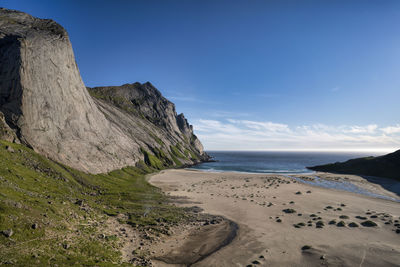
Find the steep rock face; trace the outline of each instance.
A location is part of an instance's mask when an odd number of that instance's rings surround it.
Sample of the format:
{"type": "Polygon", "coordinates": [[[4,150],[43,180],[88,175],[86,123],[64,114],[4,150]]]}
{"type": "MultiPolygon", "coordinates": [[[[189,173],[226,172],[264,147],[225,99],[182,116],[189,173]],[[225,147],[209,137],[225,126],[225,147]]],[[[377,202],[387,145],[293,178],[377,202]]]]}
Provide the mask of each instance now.
{"type": "Polygon", "coordinates": [[[203,150],[203,146],[193,132],[193,128],[182,114],[177,115],[174,104],[162,96],[160,92],[149,82],[142,84],[137,82],[132,84],[127,84],[120,86],[115,86],[88,88],[91,95],[96,98],[121,109],[137,119],[142,119],[142,124],[149,124],[156,128],[154,132],[160,132],[161,136],[156,136],[171,145],[181,144],[186,149],[191,150],[201,158],[206,159],[207,157],[203,150]]]}
{"type": "MultiPolygon", "coordinates": [[[[153,138],[164,134],[159,128],[156,118],[163,117],[164,106],[160,105],[160,110],[152,111],[150,106],[144,105],[137,110],[148,115],[156,121],[136,117],[134,113],[129,114],[105,101],[92,98],[83,83],[77,66],[67,32],[54,21],[36,18],[21,12],[4,9],[0,9],[0,111],[3,112],[8,125],[16,132],[20,140],[32,147],[37,151],[53,159],[78,169],[94,173],[104,172],[130,165],[134,165],[140,160],[152,159],[155,154],[151,149],[160,146],[153,138]]],[[[205,155],[200,147],[194,148],[188,147],[199,156],[198,158],[184,157],[178,162],[190,164],[200,159],[205,155]]],[[[167,143],[171,146],[175,146],[182,140],[178,139],[167,143]]],[[[166,104],[168,117],[175,110],[166,104]]],[[[176,124],[163,127],[180,131],[176,124]]],[[[161,94],[154,88],[152,93],[160,98],[161,94]]],[[[142,92],[141,98],[146,98],[146,92],[142,92]]],[[[166,123],[174,120],[171,116],[166,123]]],[[[179,164],[171,160],[173,166],[179,164]]],[[[165,147],[169,152],[172,147],[165,147]]],[[[150,94],[149,98],[155,98],[150,94]]]]}

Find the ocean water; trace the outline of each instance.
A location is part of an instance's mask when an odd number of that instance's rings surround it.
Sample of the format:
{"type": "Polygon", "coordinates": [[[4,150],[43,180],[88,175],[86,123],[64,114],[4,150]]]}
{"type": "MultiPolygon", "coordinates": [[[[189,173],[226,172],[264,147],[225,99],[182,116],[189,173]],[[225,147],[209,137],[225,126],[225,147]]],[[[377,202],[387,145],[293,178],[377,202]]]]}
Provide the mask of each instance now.
{"type": "Polygon", "coordinates": [[[308,166],[312,166],[343,161],[354,158],[361,157],[382,155],[377,153],[359,152],[290,152],[270,151],[266,152],[242,151],[206,151],[217,162],[207,162],[191,167],[194,169],[209,171],[232,171],[239,172],[262,173],[278,173],[282,174],[299,173],[311,173],[314,172],[305,168],[308,166]]]}

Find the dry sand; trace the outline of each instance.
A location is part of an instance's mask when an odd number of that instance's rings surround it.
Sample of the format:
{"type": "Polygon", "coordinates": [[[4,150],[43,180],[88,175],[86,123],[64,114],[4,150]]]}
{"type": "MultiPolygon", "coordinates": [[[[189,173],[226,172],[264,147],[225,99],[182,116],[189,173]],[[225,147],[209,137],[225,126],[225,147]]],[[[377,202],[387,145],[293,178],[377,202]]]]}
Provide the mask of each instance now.
{"type": "MultiPolygon", "coordinates": [[[[400,232],[400,203],[332,189],[327,189],[296,182],[290,178],[278,175],[233,173],[213,173],[190,170],[166,170],[150,177],[150,182],[172,196],[185,197],[190,201],[177,204],[183,206],[198,206],[204,209],[205,213],[220,215],[236,223],[239,227],[237,234],[233,241],[210,255],[190,266],[400,266],[400,234],[396,233],[397,228],[400,232]],[[377,227],[364,227],[361,223],[369,220],[375,222],[377,227]],[[342,227],[330,223],[334,219],[336,223],[343,221],[346,225],[342,227]],[[352,222],[359,227],[349,227],[352,222]],[[305,246],[310,246],[310,249],[301,249],[305,246]]],[[[157,266],[172,266],[174,254],[183,256],[193,252],[201,255],[201,249],[208,244],[212,247],[226,237],[227,232],[221,223],[222,234],[208,234],[196,226],[197,234],[188,228],[153,247],[155,257],[162,260],[152,262],[157,266]]],[[[355,182],[359,185],[384,195],[396,196],[380,187],[366,182],[362,177],[324,174],[328,180],[344,177],[355,182]]],[[[185,263],[176,266],[189,266],[185,263]]]]}

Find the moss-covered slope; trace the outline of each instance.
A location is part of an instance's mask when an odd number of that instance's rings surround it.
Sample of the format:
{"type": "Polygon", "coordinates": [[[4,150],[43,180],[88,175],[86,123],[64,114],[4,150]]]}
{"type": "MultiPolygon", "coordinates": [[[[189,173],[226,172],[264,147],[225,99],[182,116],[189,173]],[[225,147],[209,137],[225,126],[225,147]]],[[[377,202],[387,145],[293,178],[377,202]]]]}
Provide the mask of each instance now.
{"type": "Polygon", "coordinates": [[[164,231],[156,221],[163,221],[165,225],[178,222],[185,216],[181,209],[168,205],[160,190],[147,183],[144,176],[155,169],[148,167],[144,162],[140,162],[137,167],[130,167],[104,174],[95,175],[84,173],[51,161],[22,145],[0,141],[0,233],[0,265],[9,263],[15,266],[65,266],[71,265],[88,266],[123,266],[120,250],[121,245],[118,236],[103,236],[103,231],[108,218],[115,218],[119,215],[124,214],[122,223],[126,223],[139,227],[152,228],[152,231],[164,231]],[[13,234],[7,238],[7,230],[12,230],[13,234]]]}

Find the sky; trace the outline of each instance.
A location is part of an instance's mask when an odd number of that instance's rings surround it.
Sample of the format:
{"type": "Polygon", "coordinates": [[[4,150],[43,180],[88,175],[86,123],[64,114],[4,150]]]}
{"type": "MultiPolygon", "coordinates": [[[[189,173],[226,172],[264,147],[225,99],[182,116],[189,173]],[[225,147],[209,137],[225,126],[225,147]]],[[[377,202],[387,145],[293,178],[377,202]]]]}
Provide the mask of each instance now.
{"type": "Polygon", "coordinates": [[[333,0],[308,1],[304,0],[249,1],[195,0],[126,1],[122,0],[56,0],[0,0],[0,6],[20,10],[41,18],[52,18],[67,29],[83,80],[87,86],[102,86],[149,81],[159,89],[163,95],[176,104],[178,113],[184,113],[207,150],[375,150],[386,151],[400,149],[400,1],[378,0],[373,1],[333,0]]]}

